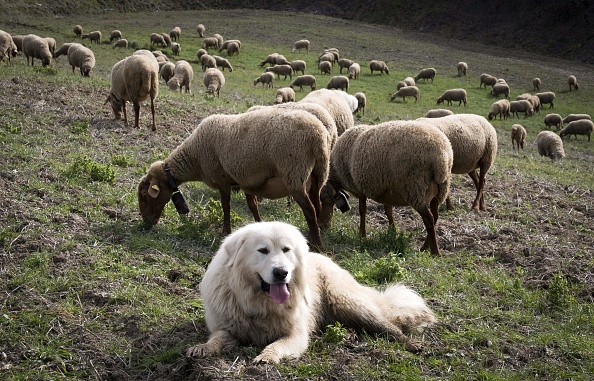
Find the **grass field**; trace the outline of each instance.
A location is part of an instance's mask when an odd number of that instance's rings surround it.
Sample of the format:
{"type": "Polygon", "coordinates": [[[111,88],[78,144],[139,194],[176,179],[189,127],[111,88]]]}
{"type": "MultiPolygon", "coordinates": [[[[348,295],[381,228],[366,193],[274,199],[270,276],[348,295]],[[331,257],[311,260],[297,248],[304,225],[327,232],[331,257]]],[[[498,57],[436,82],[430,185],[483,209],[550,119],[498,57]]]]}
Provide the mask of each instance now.
{"type": "MultiPolygon", "coordinates": [[[[318,380],[588,380],[594,372],[594,278],[594,143],[581,136],[564,141],[566,157],[558,163],[538,155],[534,141],[548,112],[594,114],[594,68],[582,64],[411,33],[392,28],[304,14],[250,10],[167,12],[143,14],[106,13],[81,17],[33,19],[23,16],[0,22],[0,28],[12,34],[35,34],[54,37],[59,44],[74,41],[73,24],[104,33],[101,45],[81,41],[95,52],[97,64],[89,79],[73,74],[65,56],[56,59],[49,68],[28,67],[22,55],[0,68],[0,375],[6,380],[217,380],[221,379],[318,380]],[[436,312],[439,323],[417,335],[427,346],[421,354],[411,354],[400,344],[333,326],[312,338],[309,350],[301,359],[281,362],[278,366],[250,364],[260,348],[242,347],[221,357],[186,361],[185,349],[208,338],[197,285],[222,239],[222,213],[217,193],[197,182],[181,185],[192,212],[181,218],[169,203],[159,224],[148,230],[140,220],[136,191],[139,180],[153,161],[162,159],[185,139],[202,118],[215,113],[240,113],[254,105],[273,104],[276,87],[288,85],[289,80],[276,80],[274,90],[252,85],[263,69],[257,65],[272,51],[307,62],[306,74],[315,74],[320,88],[330,79],[316,71],[316,58],[324,47],[337,47],[343,56],[362,64],[361,78],[351,81],[349,93],[366,92],[368,104],[364,115],[356,114],[356,123],[372,124],[395,119],[418,118],[434,107],[486,116],[495,98],[479,86],[479,74],[486,72],[509,82],[514,97],[532,90],[532,78],[541,77],[544,90],[557,93],[554,110],[547,107],[534,117],[493,121],[499,140],[498,156],[486,179],[487,212],[468,212],[475,193],[469,177],[454,176],[451,190],[457,209],[439,214],[438,237],[443,256],[438,258],[418,250],[426,236],[420,216],[408,207],[395,209],[397,229],[389,229],[381,206],[369,202],[368,238],[359,238],[357,208],[346,214],[335,213],[332,228],[322,233],[326,253],[354,274],[361,283],[380,287],[400,281],[416,289],[436,312]],[[157,106],[157,132],[150,132],[150,109],[143,105],[139,130],[115,121],[105,100],[109,89],[109,74],[114,63],[133,52],[113,49],[107,40],[110,30],[118,28],[135,48],[149,48],[150,32],[166,32],[180,25],[182,54],[174,58],[169,48],[163,49],[172,61],[183,58],[194,65],[192,95],[170,92],[161,80],[157,106]],[[207,35],[218,34],[243,41],[240,55],[229,58],[233,68],[218,99],[206,97],[196,53],[202,41],[195,32],[196,23],[204,23],[207,35]],[[427,66],[437,68],[436,81],[418,84],[421,100],[389,101],[397,82],[427,66]],[[469,106],[437,106],[435,100],[445,89],[465,87],[469,106]],[[508,130],[516,122],[528,130],[527,145],[519,154],[512,151],[508,130]],[[390,68],[390,75],[370,74],[367,64],[371,59],[384,59],[390,68]],[[292,42],[306,37],[313,43],[310,54],[291,52],[292,42]],[[467,77],[456,76],[456,65],[460,60],[470,64],[467,77]],[[580,90],[568,92],[567,75],[577,75],[580,90]]],[[[260,211],[264,219],[290,222],[307,231],[300,208],[283,200],[263,200],[260,211]]],[[[241,192],[232,196],[233,229],[253,221],[241,192]]]]}

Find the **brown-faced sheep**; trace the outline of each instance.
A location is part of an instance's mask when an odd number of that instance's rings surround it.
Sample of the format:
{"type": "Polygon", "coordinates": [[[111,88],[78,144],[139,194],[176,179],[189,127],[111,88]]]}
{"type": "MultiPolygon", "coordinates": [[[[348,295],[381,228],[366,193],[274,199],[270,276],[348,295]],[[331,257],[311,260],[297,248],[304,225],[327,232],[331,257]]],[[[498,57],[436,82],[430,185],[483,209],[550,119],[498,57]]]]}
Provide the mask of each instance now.
{"type": "Polygon", "coordinates": [[[562,116],[556,113],[550,113],[552,114],[547,114],[544,119],[545,127],[554,126],[556,126],[558,130],[563,128],[563,122],[562,116]]]}
{"type": "Polygon", "coordinates": [[[555,133],[551,131],[541,131],[537,136],[536,142],[538,151],[541,156],[546,156],[554,161],[562,159],[565,155],[562,139],[555,133]]]}
{"type": "Polygon", "coordinates": [[[369,62],[369,67],[372,75],[374,71],[379,71],[383,76],[384,72],[389,75],[389,69],[385,62],[380,60],[373,60],[369,62]]]}
{"type": "Polygon", "coordinates": [[[81,76],[88,77],[90,76],[90,73],[95,66],[95,62],[96,63],[94,54],[92,50],[82,45],[83,44],[73,43],[69,48],[67,54],[68,60],[74,74],[75,68],[79,67],[81,76]]]}
{"type": "Polygon", "coordinates": [[[587,119],[578,119],[580,120],[575,120],[568,123],[560,132],[560,137],[562,138],[566,136],[569,138],[573,135],[577,138],[577,135],[586,135],[588,139],[588,143],[590,141],[590,137],[594,128],[594,124],[591,120],[587,119]]]}
{"type": "Polygon", "coordinates": [[[31,66],[34,66],[34,58],[41,60],[43,67],[50,65],[52,60],[52,55],[50,51],[46,40],[38,36],[33,34],[28,34],[23,39],[23,52],[27,59],[27,64],[29,64],[29,58],[31,58],[31,66]]]}
{"type": "Polygon", "coordinates": [[[355,62],[349,59],[342,58],[338,61],[339,69],[339,73],[342,74],[342,69],[347,69],[355,62]]]}
{"type": "Polygon", "coordinates": [[[418,102],[419,96],[419,89],[415,86],[405,86],[407,87],[403,87],[396,92],[391,95],[391,101],[397,98],[398,97],[402,97],[404,103],[405,101],[406,103],[406,97],[411,97],[415,98],[415,103],[418,102]]]}
{"type": "Polygon", "coordinates": [[[273,87],[274,83],[275,76],[274,73],[270,72],[263,72],[259,77],[254,80],[253,84],[255,87],[258,83],[262,83],[262,87],[271,88],[273,87]]]}
{"type": "Polygon", "coordinates": [[[519,118],[519,113],[523,112],[525,114],[525,118],[534,114],[534,110],[531,103],[529,101],[525,100],[520,100],[516,101],[511,101],[510,104],[510,114],[519,118]]]}
{"type": "Polygon", "coordinates": [[[176,25],[169,33],[169,35],[172,41],[178,41],[181,35],[181,28],[177,26],[176,25]]]}
{"type": "Polygon", "coordinates": [[[468,66],[466,62],[459,62],[457,65],[457,69],[458,77],[462,76],[462,75],[466,76],[467,72],[468,66]]]}
{"type": "Polygon", "coordinates": [[[509,99],[510,89],[508,84],[499,82],[501,83],[497,83],[492,87],[491,94],[496,97],[499,97],[499,95],[503,94],[506,99],[509,99]]]}
{"type": "Polygon", "coordinates": [[[294,102],[295,100],[295,93],[292,87],[283,87],[283,88],[279,88],[276,93],[275,99],[275,103],[277,104],[289,102],[294,102]]]}
{"type": "Polygon", "coordinates": [[[480,75],[480,82],[479,87],[481,88],[484,84],[485,90],[487,86],[491,86],[493,87],[497,82],[497,78],[491,75],[484,73],[480,75]]]}
{"type": "Polygon", "coordinates": [[[427,80],[431,80],[432,84],[436,75],[436,70],[433,68],[423,68],[414,78],[415,82],[418,82],[419,79],[423,79],[426,83],[427,80]]]}
{"type": "Polygon", "coordinates": [[[296,74],[300,71],[303,76],[306,68],[306,66],[307,66],[305,61],[303,60],[294,60],[292,61],[291,61],[290,65],[293,71],[293,74],[296,74]]]}
{"type": "Polygon", "coordinates": [[[492,120],[498,116],[501,120],[502,116],[504,120],[510,117],[510,101],[506,99],[502,99],[497,101],[492,104],[490,112],[488,114],[488,120],[492,120]]]}
{"type": "Polygon", "coordinates": [[[349,85],[349,81],[348,77],[344,76],[333,76],[328,83],[326,87],[328,89],[338,89],[343,90],[346,92],[348,92],[349,85]]]}
{"type": "Polygon", "coordinates": [[[579,89],[579,86],[576,77],[573,75],[569,75],[568,79],[569,91],[572,91],[572,89],[577,90],[579,89]]]}
{"type": "Polygon", "coordinates": [[[231,73],[233,70],[233,68],[230,62],[226,59],[222,57],[216,55],[212,57],[214,58],[216,62],[216,66],[221,68],[222,71],[226,70],[224,69],[227,68],[231,73]]]}
{"type": "Polygon", "coordinates": [[[516,144],[517,146],[517,150],[524,149],[525,140],[526,136],[526,131],[524,127],[519,124],[514,124],[511,128],[510,135],[512,143],[512,150],[516,150],[516,144]]]}
{"type": "Polygon", "coordinates": [[[276,64],[276,60],[279,55],[279,53],[271,53],[262,61],[260,62],[259,66],[262,67],[269,63],[270,66],[274,66],[276,64]]]}
{"type": "Polygon", "coordinates": [[[167,83],[174,75],[174,70],[175,66],[174,63],[167,61],[164,62],[159,64],[160,68],[159,73],[160,77],[167,83]]]}
{"type": "Polygon", "coordinates": [[[110,34],[110,43],[111,43],[118,40],[122,38],[122,34],[120,30],[112,30],[110,34]]]}
{"type": "Polygon", "coordinates": [[[82,26],[78,25],[76,25],[73,27],[73,31],[76,37],[81,37],[81,39],[83,34],[83,30],[82,26]]]}
{"type": "Polygon", "coordinates": [[[445,102],[449,105],[451,105],[453,101],[459,101],[459,107],[463,102],[466,107],[467,105],[467,93],[465,89],[459,88],[454,89],[450,89],[445,91],[437,100],[437,104],[445,102]]]}
{"type": "Polygon", "coordinates": [[[563,124],[566,124],[571,122],[577,120],[585,119],[592,120],[591,116],[588,114],[570,114],[564,118],[563,119],[563,124]]]}
{"type": "Polygon", "coordinates": [[[554,106],[554,102],[556,98],[556,96],[554,92],[542,92],[544,93],[539,93],[535,94],[540,100],[540,105],[549,104],[549,108],[553,108],[554,106]]]}
{"type": "Polygon", "coordinates": [[[128,48],[128,40],[126,39],[119,39],[119,40],[112,44],[112,48],[115,49],[117,47],[124,49],[124,50],[128,48]]]}
{"type": "Polygon", "coordinates": [[[200,38],[203,38],[204,36],[205,30],[205,26],[202,24],[198,24],[196,28],[196,30],[200,38]]]}
{"type": "Polygon", "coordinates": [[[316,88],[316,78],[312,75],[303,75],[297,77],[293,80],[289,86],[289,87],[294,88],[297,86],[300,88],[300,91],[303,91],[303,86],[309,86],[313,92],[316,88]]]}
{"type": "Polygon", "coordinates": [[[298,51],[299,52],[303,49],[305,49],[307,53],[309,53],[310,47],[310,41],[306,39],[302,39],[295,42],[294,41],[292,52],[298,51]]]}
{"type": "Polygon", "coordinates": [[[92,44],[94,42],[97,44],[101,44],[101,41],[102,35],[100,31],[95,31],[91,32],[82,36],[82,40],[88,38],[92,44]]]}
{"type": "Polygon", "coordinates": [[[533,82],[533,87],[535,91],[540,91],[540,88],[542,83],[540,78],[536,77],[535,79],[534,77],[532,84],[533,82]]]}
{"type": "Polygon", "coordinates": [[[366,96],[363,92],[359,92],[354,94],[355,98],[357,99],[358,103],[357,110],[356,108],[355,112],[361,112],[363,116],[365,114],[366,100],[366,96]]]}
{"type": "Polygon", "coordinates": [[[451,110],[447,109],[434,109],[427,111],[423,118],[438,118],[450,115],[454,115],[454,114],[451,110]]]}
{"type": "Polygon", "coordinates": [[[194,76],[193,69],[190,63],[184,60],[180,60],[176,62],[174,69],[174,76],[167,81],[167,85],[170,90],[174,91],[179,89],[181,93],[184,89],[187,94],[191,93],[190,87],[194,76]]]}
{"type": "Polygon", "coordinates": [[[291,66],[289,65],[284,64],[280,65],[276,65],[271,67],[267,67],[264,72],[271,72],[277,75],[277,77],[280,81],[280,76],[284,74],[284,77],[285,81],[288,75],[291,80],[292,78],[292,73],[293,71],[291,66]]]}
{"type": "Polygon", "coordinates": [[[225,83],[225,78],[223,72],[216,68],[208,68],[204,73],[203,78],[203,82],[207,90],[207,95],[213,96],[220,97],[220,91],[225,83]]]}
{"type": "Polygon", "coordinates": [[[348,78],[351,79],[356,79],[359,77],[360,73],[360,65],[357,63],[353,63],[348,69],[348,78]]]}

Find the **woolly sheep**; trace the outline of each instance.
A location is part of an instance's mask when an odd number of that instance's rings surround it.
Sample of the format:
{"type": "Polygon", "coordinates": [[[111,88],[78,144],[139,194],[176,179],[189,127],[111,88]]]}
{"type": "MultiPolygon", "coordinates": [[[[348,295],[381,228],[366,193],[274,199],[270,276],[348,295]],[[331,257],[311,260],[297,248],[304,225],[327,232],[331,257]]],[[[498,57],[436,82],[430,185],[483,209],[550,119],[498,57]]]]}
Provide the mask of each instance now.
{"type": "Polygon", "coordinates": [[[67,54],[69,47],[74,43],[64,43],[54,52],[53,57],[56,58],[57,58],[62,55],[67,55],[67,54]]]}
{"type": "Polygon", "coordinates": [[[353,109],[347,100],[346,93],[327,89],[320,89],[308,93],[299,103],[314,103],[322,106],[330,113],[336,124],[337,132],[338,136],[342,135],[346,130],[354,126],[353,109]]]}
{"type": "Polygon", "coordinates": [[[128,47],[128,40],[126,39],[121,39],[112,44],[112,48],[114,49],[117,47],[125,49],[129,48],[128,47]]]}
{"type": "Polygon", "coordinates": [[[563,128],[563,121],[561,115],[560,115],[556,113],[551,113],[553,114],[547,114],[544,119],[545,127],[554,126],[556,126],[558,130],[563,128]]]}
{"type": "Polygon", "coordinates": [[[539,98],[535,95],[530,95],[527,100],[530,102],[533,108],[535,113],[539,113],[540,111],[540,98],[539,98]]]}
{"type": "Polygon", "coordinates": [[[321,57],[322,55],[331,54],[334,58],[332,61],[333,64],[338,62],[338,61],[340,58],[340,54],[338,49],[336,48],[326,48],[322,53],[320,56],[321,57]]]}
{"type": "Polygon", "coordinates": [[[318,59],[318,63],[325,62],[329,62],[332,67],[336,59],[336,57],[334,54],[330,53],[326,53],[321,55],[320,55],[318,59]]]}
{"type": "Polygon", "coordinates": [[[68,60],[74,74],[75,68],[79,67],[81,76],[89,77],[91,71],[94,67],[96,62],[94,54],[92,50],[82,45],[83,44],[73,43],[69,48],[67,54],[68,60]]]}
{"type": "Polygon", "coordinates": [[[306,68],[306,66],[307,66],[305,61],[303,60],[294,60],[292,61],[291,61],[290,65],[293,71],[293,74],[297,74],[298,70],[299,72],[300,70],[303,76],[306,68]]]}
{"type": "Polygon", "coordinates": [[[155,57],[157,61],[157,62],[162,63],[167,62],[169,61],[167,57],[164,55],[156,55],[155,57]]]}
{"type": "Polygon", "coordinates": [[[373,60],[369,62],[369,67],[372,75],[374,71],[379,71],[383,76],[383,73],[389,74],[389,69],[385,62],[383,61],[377,60],[373,60]]]}
{"type": "Polygon", "coordinates": [[[348,78],[351,79],[356,79],[359,77],[360,73],[360,65],[357,63],[353,63],[348,69],[348,78]]]}
{"type": "Polygon", "coordinates": [[[164,38],[161,34],[155,33],[151,33],[150,37],[151,45],[159,44],[163,47],[167,46],[166,42],[164,38]]]}
{"type": "Polygon", "coordinates": [[[18,52],[22,52],[22,42],[25,36],[23,35],[11,35],[13,41],[17,48],[18,52]]]}
{"type": "Polygon", "coordinates": [[[201,48],[201,49],[198,50],[196,55],[199,60],[201,59],[202,55],[207,54],[208,54],[206,50],[201,48]]]}
{"type": "Polygon", "coordinates": [[[397,91],[404,87],[408,86],[406,82],[402,81],[398,81],[396,85],[396,91],[397,91]]]}
{"type": "Polygon", "coordinates": [[[518,124],[514,124],[511,128],[510,135],[512,143],[512,150],[516,150],[516,144],[517,146],[517,150],[519,151],[520,147],[523,151],[525,142],[526,135],[526,131],[524,127],[522,125],[518,124]]]}
{"type": "Polygon", "coordinates": [[[568,136],[569,139],[573,134],[577,140],[577,135],[586,135],[588,138],[588,143],[590,140],[590,136],[592,133],[594,128],[594,124],[591,120],[585,119],[581,119],[579,120],[575,120],[568,123],[560,132],[560,137],[568,136]]]}
{"type": "Polygon", "coordinates": [[[537,136],[536,142],[538,151],[541,156],[546,156],[550,158],[554,161],[562,159],[565,155],[562,139],[555,133],[551,131],[541,131],[537,136]]]}
{"type": "Polygon", "coordinates": [[[163,37],[166,46],[170,46],[172,43],[172,41],[170,35],[167,33],[161,33],[159,34],[163,37]]]}
{"type": "Polygon", "coordinates": [[[216,60],[214,57],[208,54],[205,54],[200,57],[201,66],[203,71],[204,71],[209,68],[215,68],[217,67],[216,60]]]}
{"type": "Polygon", "coordinates": [[[467,105],[467,93],[465,89],[459,88],[454,89],[450,89],[445,91],[437,100],[437,104],[444,103],[442,102],[447,101],[447,105],[451,105],[453,101],[459,101],[459,107],[463,102],[466,107],[467,105]]]}
{"type": "Polygon", "coordinates": [[[227,48],[227,52],[228,56],[237,55],[239,55],[240,47],[239,49],[239,44],[235,42],[232,42],[228,44],[227,48]]]}
{"type": "Polygon", "coordinates": [[[391,95],[391,101],[398,97],[402,97],[403,98],[403,102],[406,102],[406,97],[414,97],[415,99],[415,104],[418,100],[419,96],[419,89],[415,86],[407,86],[400,89],[396,92],[391,95]]]}
{"type": "Polygon", "coordinates": [[[159,75],[166,83],[174,76],[174,72],[175,64],[171,62],[167,61],[160,65],[159,75]]]}
{"type": "Polygon", "coordinates": [[[241,41],[236,39],[229,39],[231,40],[226,40],[220,45],[219,52],[223,51],[228,49],[229,44],[234,43],[236,43],[239,49],[240,47],[241,49],[241,41]]]}
{"type": "Polygon", "coordinates": [[[497,78],[491,75],[484,73],[480,75],[480,83],[479,87],[482,87],[484,84],[485,90],[487,86],[492,86],[492,87],[496,84],[497,80],[497,78]]]}
{"type": "Polygon", "coordinates": [[[92,44],[94,41],[96,44],[100,44],[101,42],[102,35],[100,31],[94,31],[92,32],[91,32],[82,36],[82,39],[88,38],[92,44]]]}
{"type": "Polygon", "coordinates": [[[56,46],[56,41],[54,38],[50,37],[45,37],[44,40],[48,43],[48,47],[53,56],[54,52],[55,54],[56,46]]]}
{"type": "Polygon", "coordinates": [[[528,100],[530,98],[531,94],[529,93],[524,93],[519,95],[518,95],[515,100],[528,100]]]}
{"type": "Polygon", "coordinates": [[[166,159],[152,164],[138,186],[139,209],[144,222],[156,225],[166,204],[178,188],[172,188],[172,182],[177,186],[190,181],[201,181],[211,188],[219,190],[223,212],[223,234],[231,233],[230,206],[231,193],[235,187],[244,191],[249,208],[257,221],[261,220],[257,203],[257,196],[272,199],[291,196],[301,208],[309,228],[309,242],[319,249],[323,248],[316,216],[320,208],[320,190],[328,177],[330,148],[328,144],[328,132],[320,120],[307,111],[270,107],[234,115],[212,115],[202,120],[189,137],[170,153],[166,159]],[[266,144],[262,144],[263,135],[267,139],[266,144]],[[170,174],[172,181],[168,180],[166,169],[170,174]]]}
{"type": "Polygon", "coordinates": [[[124,121],[126,125],[128,124],[126,106],[127,101],[133,103],[135,115],[135,128],[139,128],[139,121],[140,103],[150,97],[151,103],[152,123],[151,130],[156,131],[155,107],[154,103],[158,93],[158,65],[154,57],[150,54],[141,53],[130,56],[118,62],[113,66],[110,77],[111,88],[105,103],[110,103],[116,119],[120,121],[122,110],[124,115],[124,121]]]}
{"type": "Polygon", "coordinates": [[[114,40],[118,40],[122,38],[122,34],[120,30],[112,30],[110,34],[110,43],[114,41],[114,40]]]}
{"type": "Polygon", "coordinates": [[[352,95],[351,95],[346,92],[340,91],[336,91],[338,92],[333,92],[337,95],[340,96],[345,100],[349,107],[351,112],[355,113],[358,107],[358,99],[352,95]]]}
{"type": "Polygon", "coordinates": [[[510,117],[510,101],[506,99],[502,99],[497,101],[492,104],[490,112],[488,114],[488,119],[493,121],[498,115],[501,121],[502,116],[504,120],[510,117]]]}
{"type": "Polygon", "coordinates": [[[275,103],[280,104],[280,103],[293,102],[295,101],[295,93],[293,89],[289,87],[282,87],[284,88],[279,88],[276,93],[275,99],[275,103]]]}
{"type": "Polygon", "coordinates": [[[83,31],[83,30],[82,26],[78,25],[75,25],[73,28],[73,32],[75,33],[76,37],[82,37],[83,31]]]}
{"type": "Polygon", "coordinates": [[[344,76],[333,76],[328,83],[326,87],[328,89],[338,89],[343,90],[346,92],[348,92],[349,85],[349,81],[348,77],[344,76]]]}
{"type": "Polygon", "coordinates": [[[174,91],[179,88],[181,93],[185,87],[185,93],[191,93],[190,87],[194,76],[193,69],[189,62],[184,60],[180,60],[176,62],[174,69],[174,76],[167,81],[167,85],[170,90],[174,91]]]}
{"type": "Polygon", "coordinates": [[[510,114],[519,118],[519,113],[523,112],[525,114],[525,118],[529,116],[533,116],[534,110],[530,102],[526,100],[519,100],[517,101],[511,101],[510,104],[510,114]]]}
{"type": "Polygon", "coordinates": [[[8,59],[9,64],[13,54],[13,52],[18,52],[18,49],[15,44],[10,34],[0,29],[0,62],[4,62],[6,56],[8,59]]]}
{"type": "Polygon", "coordinates": [[[224,42],[224,39],[222,35],[216,33],[212,35],[214,36],[213,37],[217,39],[218,40],[218,44],[219,48],[224,42]]]}
{"type": "Polygon", "coordinates": [[[181,28],[177,26],[176,25],[169,33],[169,35],[172,41],[178,41],[181,35],[181,28]]]}
{"type": "Polygon", "coordinates": [[[203,82],[207,90],[207,94],[213,96],[219,97],[221,88],[225,85],[225,78],[223,73],[219,69],[215,68],[208,68],[204,73],[203,78],[203,82]]]}
{"type": "Polygon", "coordinates": [[[196,30],[200,38],[203,38],[204,36],[205,30],[205,26],[202,24],[198,24],[196,28],[196,30]]]}
{"type": "Polygon", "coordinates": [[[23,52],[27,59],[27,64],[29,64],[29,56],[31,59],[31,66],[34,66],[34,58],[40,59],[43,67],[50,65],[52,60],[52,55],[50,51],[46,40],[38,36],[33,34],[28,34],[23,39],[23,52]]]}
{"type": "Polygon", "coordinates": [[[416,86],[416,82],[415,82],[414,78],[410,77],[406,77],[403,81],[407,86],[416,86]]]}
{"type": "Polygon", "coordinates": [[[320,61],[318,65],[321,74],[331,74],[332,66],[330,62],[326,61],[320,61]]]}
{"type": "Polygon", "coordinates": [[[592,120],[591,116],[587,114],[570,114],[564,118],[563,119],[563,124],[569,123],[573,121],[578,120],[585,119],[592,120]]]}
{"type": "Polygon", "coordinates": [[[541,86],[541,79],[537,77],[533,79],[533,86],[535,91],[539,91],[541,86]]]}
{"type": "Polygon", "coordinates": [[[305,49],[307,53],[309,53],[310,45],[310,41],[306,39],[302,39],[295,42],[294,41],[292,52],[299,51],[300,53],[301,49],[305,49]]]}
{"type": "Polygon", "coordinates": [[[354,94],[354,95],[358,102],[356,111],[354,112],[361,112],[364,116],[366,104],[366,95],[362,92],[358,92],[354,94]]]}
{"type": "Polygon", "coordinates": [[[152,52],[146,49],[139,49],[134,52],[133,55],[139,55],[146,56],[154,67],[158,74],[159,68],[159,62],[154,54],[156,52],[152,52]]]}
{"type": "Polygon", "coordinates": [[[303,86],[309,86],[313,92],[316,88],[316,78],[312,75],[303,75],[297,77],[290,83],[289,87],[294,88],[297,86],[300,88],[300,91],[303,91],[303,86]]]}
{"type": "Polygon", "coordinates": [[[277,65],[271,67],[267,67],[264,72],[271,72],[277,75],[277,77],[280,81],[280,76],[284,74],[284,77],[285,81],[288,75],[291,80],[292,78],[292,73],[293,71],[291,66],[286,64],[277,65]]]}
{"type": "Polygon", "coordinates": [[[338,64],[340,69],[338,73],[342,74],[342,70],[343,68],[348,70],[348,68],[355,62],[349,59],[341,58],[343,59],[338,60],[338,64]]]}
{"type": "Polygon", "coordinates": [[[568,78],[569,91],[572,91],[572,89],[577,90],[579,89],[579,86],[576,78],[574,75],[570,75],[568,78]]]}
{"type": "Polygon", "coordinates": [[[210,48],[220,49],[219,40],[215,37],[207,37],[205,38],[204,38],[202,43],[201,48],[207,50],[210,48]]]}
{"type": "Polygon", "coordinates": [[[462,75],[466,76],[467,71],[468,67],[467,63],[463,62],[459,62],[457,65],[457,69],[458,77],[462,76],[462,75]]]}
{"type": "Polygon", "coordinates": [[[433,255],[440,255],[435,224],[438,218],[438,206],[444,201],[449,190],[453,160],[453,151],[447,138],[442,132],[423,121],[391,121],[372,126],[361,125],[351,128],[339,137],[330,155],[330,173],[328,184],[336,191],[345,190],[359,199],[359,210],[360,220],[359,231],[362,236],[366,236],[366,206],[368,198],[384,205],[390,225],[394,225],[393,206],[410,206],[420,214],[428,234],[420,250],[430,250],[433,255]]]}
{"type": "Polygon", "coordinates": [[[553,108],[554,106],[554,101],[556,97],[555,93],[553,92],[542,92],[544,93],[539,93],[535,94],[540,100],[540,105],[549,104],[549,108],[553,108]]]}
{"type": "Polygon", "coordinates": [[[451,110],[445,109],[434,109],[427,111],[423,118],[438,118],[454,114],[451,110]]]}
{"type": "Polygon", "coordinates": [[[258,83],[262,83],[262,87],[271,88],[273,87],[274,83],[275,76],[274,73],[270,72],[263,72],[259,77],[254,80],[253,84],[255,87],[258,83]]]}
{"type": "Polygon", "coordinates": [[[510,90],[509,86],[505,83],[497,83],[492,87],[491,94],[496,97],[497,97],[502,94],[504,95],[507,100],[509,98],[510,90]]]}
{"type": "Polygon", "coordinates": [[[436,70],[433,68],[423,68],[414,78],[414,79],[417,83],[419,79],[423,79],[425,82],[430,79],[433,84],[433,82],[436,74],[436,70]]]}
{"type": "Polygon", "coordinates": [[[260,62],[259,66],[262,67],[268,64],[271,66],[275,65],[276,63],[276,58],[280,55],[277,53],[271,53],[261,62],[260,62]]]}
{"type": "Polygon", "coordinates": [[[177,43],[178,42],[173,42],[171,45],[171,47],[173,55],[179,55],[181,51],[181,44],[177,43]]]}
{"type": "Polygon", "coordinates": [[[221,67],[221,69],[223,72],[226,67],[231,73],[233,71],[233,67],[232,66],[228,60],[222,57],[218,56],[214,55],[216,56],[212,56],[215,60],[216,64],[216,67],[221,67]]]}

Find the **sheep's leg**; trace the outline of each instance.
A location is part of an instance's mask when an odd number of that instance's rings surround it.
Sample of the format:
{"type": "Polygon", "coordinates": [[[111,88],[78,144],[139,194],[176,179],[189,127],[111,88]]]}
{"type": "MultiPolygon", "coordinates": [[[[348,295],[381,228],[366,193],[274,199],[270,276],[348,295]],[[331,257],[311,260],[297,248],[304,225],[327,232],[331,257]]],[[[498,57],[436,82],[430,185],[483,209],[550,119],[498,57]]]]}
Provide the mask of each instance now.
{"type": "Polygon", "coordinates": [[[154,131],[156,130],[156,125],[155,110],[154,99],[155,98],[151,97],[151,105],[152,121],[152,125],[151,130],[154,131]]]}
{"type": "Polygon", "coordinates": [[[231,191],[223,188],[219,186],[219,192],[220,194],[222,207],[224,215],[223,228],[223,234],[227,235],[231,233],[230,212],[230,207],[231,191]]]}
{"type": "Polygon", "coordinates": [[[316,217],[316,212],[312,203],[308,196],[305,192],[301,191],[292,191],[291,195],[293,198],[301,208],[309,228],[309,236],[308,236],[310,244],[314,246],[318,250],[322,250],[323,247],[321,239],[320,232],[316,217]]]}
{"type": "Polygon", "coordinates": [[[390,205],[384,204],[384,210],[390,226],[395,226],[393,211],[393,207],[390,205]]]}
{"type": "Polygon", "coordinates": [[[472,209],[477,211],[480,210],[486,211],[486,208],[483,197],[483,191],[485,179],[485,172],[482,167],[480,170],[480,178],[475,169],[467,174],[472,178],[474,184],[477,191],[476,197],[473,203],[472,209]]]}
{"type": "MultiPolygon", "coordinates": [[[[437,243],[437,239],[435,229],[435,224],[436,218],[432,214],[428,206],[418,212],[421,216],[427,232],[426,240],[420,250],[423,251],[429,249],[432,254],[439,256],[441,255],[437,243]]],[[[431,202],[431,209],[437,208],[437,200],[435,197],[431,202]]]]}
{"type": "Polygon", "coordinates": [[[125,126],[128,126],[127,111],[127,101],[122,99],[122,109],[124,116],[124,122],[125,126]]]}
{"type": "Polygon", "coordinates": [[[311,181],[311,185],[308,194],[310,200],[313,205],[316,215],[316,221],[321,212],[322,207],[321,206],[321,198],[320,194],[321,190],[318,180],[313,176],[312,175],[311,181]]]}
{"type": "Polygon", "coordinates": [[[247,203],[249,208],[253,215],[255,222],[259,222],[263,219],[261,219],[261,215],[259,213],[257,197],[256,195],[245,193],[247,203]]]}
{"type": "Polygon", "coordinates": [[[139,120],[140,104],[137,102],[133,102],[133,106],[135,115],[135,128],[139,128],[139,120]]]}
{"type": "Polygon", "coordinates": [[[360,223],[359,232],[362,237],[366,237],[366,212],[367,206],[366,208],[367,197],[362,195],[359,199],[359,205],[360,223]]]}

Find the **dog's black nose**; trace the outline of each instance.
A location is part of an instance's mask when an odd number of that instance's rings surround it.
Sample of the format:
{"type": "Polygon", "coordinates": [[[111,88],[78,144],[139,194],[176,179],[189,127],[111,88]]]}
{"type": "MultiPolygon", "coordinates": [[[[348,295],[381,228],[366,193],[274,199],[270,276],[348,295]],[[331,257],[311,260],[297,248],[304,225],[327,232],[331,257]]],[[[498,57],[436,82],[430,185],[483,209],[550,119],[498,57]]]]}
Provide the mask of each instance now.
{"type": "Polygon", "coordinates": [[[280,268],[274,268],[273,271],[273,275],[276,280],[284,280],[288,274],[288,271],[285,270],[280,268]]]}

